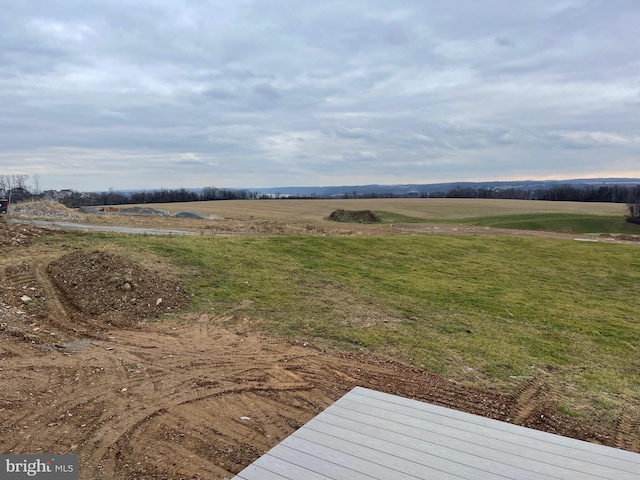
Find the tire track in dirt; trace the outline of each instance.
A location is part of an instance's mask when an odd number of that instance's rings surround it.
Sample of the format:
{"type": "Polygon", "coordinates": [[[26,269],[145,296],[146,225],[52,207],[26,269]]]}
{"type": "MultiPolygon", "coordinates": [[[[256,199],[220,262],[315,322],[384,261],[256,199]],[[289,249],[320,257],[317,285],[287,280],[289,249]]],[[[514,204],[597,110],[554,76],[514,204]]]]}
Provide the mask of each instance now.
{"type": "MultiPolygon", "coordinates": [[[[46,451],[79,453],[82,478],[154,478],[222,478],[231,476],[303,424],[357,384],[406,394],[408,385],[415,392],[450,405],[458,398],[458,407],[477,409],[458,385],[393,362],[375,361],[364,355],[333,356],[316,349],[250,334],[239,334],[215,325],[214,319],[207,319],[208,327],[203,329],[200,322],[185,325],[155,324],[131,330],[109,332],[110,339],[98,345],[89,344],[66,355],[60,352],[34,353],[31,344],[9,371],[5,381],[16,384],[23,379],[25,369],[35,376],[26,388],[31,395],[12,416],[0,416],[4,428],[0,446],[4,451],[21,452],[46,451]],[[407,381],[407,375],[419,375],[412,381],[407,381]]],[[[485,392],[484,405],[501,403],[485,392]]]]}
{"type": "MultiPolygon", "coordinates": [[[[58,339],[55,332],[51,332],[41,328],[38,324],[39,317],[43,314],[45,294],[36,277],[34,266],[27,263],[14,264],[4,267],[0,279],[3,287],[0,291],[0,303],[3,308],[0,330],[16,338],[29,342],[43,344],[55,344],[58,339]]],[[[5,346],[6,350],[10,346],[5,346]]]]}
{"type": "Polygon", "coordinates": [[[34,280],[43,291],[46,302],[46,315],[42,315],[51,326],[59,329],[63,333],[72,333],[72,337],[91,338],[101,338],[101,336],[95,334],[95,324],[93,329],[89,329],[90,323],[81,316],[79,311],[68,305],[63,305],[59,299],[58,294],[47,275],[43,265],[38,265],[33,268],[34,280]]]}
{"type": "Polygon", "coordinates": [[[540,376],[535,376],[521,386],[519,390],[514,396],[515,398],[511,413],[512,417],[512,422],[518,424],[524,424],[528,422],[546,402],[545,399],[547,386],[540,376]]]}
{"type": "Polygon", "coordinates": [[[95,333],[99,328],[83,317],[75,310],[62,304],[42,265],[35,265],[27,263],[16,264],[5,267],[5,301],[16,308],[20,312],[26,312],[27,316],[23,317],[28,323],[23,322],[22,328],[15,329],[27,340],[51,348],[65,348],[64,343],[79,339],[86,340],[90,338],[102,338],[95,333]]]}
{"type": "Polygon", "coordinates": [[[625,411],[618,419],[616,431],[617,433],[614,442],[614,446],[618,448],[636,452],[640,452],[640,418],[634,417],[632,413],[625,411]]]}

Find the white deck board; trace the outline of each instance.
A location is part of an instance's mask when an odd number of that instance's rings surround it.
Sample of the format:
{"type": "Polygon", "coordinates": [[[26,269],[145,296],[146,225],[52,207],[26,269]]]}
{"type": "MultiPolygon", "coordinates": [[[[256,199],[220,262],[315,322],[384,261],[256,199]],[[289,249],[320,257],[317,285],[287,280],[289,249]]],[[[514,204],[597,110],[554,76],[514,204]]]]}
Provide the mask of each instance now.
{"type": "Polygon", "coordinates": [[[611,467],[621,471],[634,472],[640,471],[640,466],[623,460],[614,461],[609,457],[600,458],[592,453],[585,455],[582,451],[568,447],[561,448],[557,446],[549,452],[549,446],[539,440],[535,441],[522,435],[500,432],[496,438],[496,431],[486,431],[476,425],[468,424],[468,430],[463,430],[464,422],[457,420],[454,426],[443,423],[441,418],[436,418],[431,421],[373,407],[356,409],[344,409],[343,405],[353,405],[345,402],[330,413],[345,419],[357,419],[362,422],[374,421],[385,426],[390,431],[406,432],[409,428],[415,436],[419,435],[429,438],[436,437],[439,442],[453,446],[457,444],[469,453],[495,460],[509,456],[513,456],[516,463],[524,468],[534,468],[528,466],[534,464],[543,469],[542,473],[563,469],[569,469],[581,472],[585,475],[594,474],[601,470],[605,476],[611,467]],[[583,459],[577,459],[571,455],[582,455],[583,459]],[[597,463],[609,464],[604,466],[597,463]]]}
{"type": "Polygon", "coordinates": [[[640,454],[625,451],[568,438],[368,389],[356,387],[237,475],[236,480],[331,479],[335,480],[488,479],[574,479],[599,480],[603,479],[640,480],[640,454]]]}
{"type": "Polygon", "coordinates": [[[471,467],[473,473],[483,472],[483,478],[502,478],[516,475],[523,480],[545,480],[549,475],[532,472],[525,472],[522,467],[515,466],[505,462],[492,460],[482,456],[468,453],[455,444],[443,446],[435,442],[380,429],[374,426],[363,425],[353,421],[345,421],[341,419],[335,426],[330,422],[336,418],[324,417],[322,422],[318,422],[308,426],[308,430],[318,429],[334,436],[339,436],[346,440],[370,445],[377,449],[388,449],[390,442],[400,457],[417,463],[431,465],[438,462],[443,466],[455,461],[462,466],[471,467]]]}
{"type": "MultiPolygon", "coordinates": [[[[421,402],[368,389],[358,387],[352,391],[348,397],[342,397],[353,400],[365,398],[376,398],[385,403],[392,405],[404,405],[420,410],[431,412],[445,417],[462,419],[466,423],[480,425],[503,432],[515,432],[521,435],[524,427],[479,416],[427,403],[421,402]]],[[[552,444],[569,447],[587,452],[592,452],[604,457],[612,457],[616,459],[626,459],[640,466],[640,454],[587,442],[581,442],[571,438],[531,429],[527,429],[527,437],[539,439],[552,444]]]]}

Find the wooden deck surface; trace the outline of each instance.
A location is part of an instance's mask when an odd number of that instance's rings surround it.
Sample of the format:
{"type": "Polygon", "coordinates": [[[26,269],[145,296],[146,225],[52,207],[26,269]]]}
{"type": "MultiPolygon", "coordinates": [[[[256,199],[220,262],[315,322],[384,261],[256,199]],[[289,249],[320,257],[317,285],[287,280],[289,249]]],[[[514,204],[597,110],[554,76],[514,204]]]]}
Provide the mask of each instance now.
{"type": "Polygon", "coordinates": [[[640,479],[640,454],[594,444],[518,426],[360,387],[356,387],[237,475],[233,480],[299,480],[342,479],[346,480],[439,479],[616,479],[640,479]]]}

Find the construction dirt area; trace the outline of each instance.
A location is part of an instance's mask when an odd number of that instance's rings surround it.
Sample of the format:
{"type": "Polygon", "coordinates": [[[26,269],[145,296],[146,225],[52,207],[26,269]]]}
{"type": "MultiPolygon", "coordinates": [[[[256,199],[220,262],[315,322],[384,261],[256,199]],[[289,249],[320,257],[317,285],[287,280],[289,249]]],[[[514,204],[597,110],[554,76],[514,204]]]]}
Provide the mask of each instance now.
{"type": "Polygon", "coordinates": [[[357,385],[576,438],[640,452],[636,426],[623,419],[614,431],[559,413],[543,381],[526,381],[517,392],[509,394],[466,386],[395,361],[362,353],[338,353],[300,342],[260,334],[250,319],[236,318],[229,323],[232,313],[185,314],[190,298],[168,272],[109,252],[86,250],[49,240],[57,232],[19,223],[0,223],[0,453],[77,453],[81,479],[224,479],[234,475],[357,385]]]}

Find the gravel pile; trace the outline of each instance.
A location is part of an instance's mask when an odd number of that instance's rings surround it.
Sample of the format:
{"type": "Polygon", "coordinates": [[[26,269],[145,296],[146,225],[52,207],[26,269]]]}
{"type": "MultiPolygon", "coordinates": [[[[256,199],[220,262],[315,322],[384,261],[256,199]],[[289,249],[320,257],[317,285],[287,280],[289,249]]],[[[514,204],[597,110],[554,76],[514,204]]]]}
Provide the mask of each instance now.
{"type": "Polygon", "coordinates": [[[183,211],[176,213],[174,216],[178,218],[183,218],[200,219],[204,219],[207,217],[206,216],[199,212],[195,211],[183,211]]]}
{"type": "Polygon", "coordinates": [[[59,203],[54,201],[37,201],[35,202],[31,202],[12,204],[9,208],[9,214],[14,217],[33,218],[59,219],[70,220],[76,220],[82,218],[74,210],[70,209],[59,203]]]}
{"type": "Polygon", "coordinates": [[[170,215],[167,211],[145,207],[132,207],[128,208],[124,208],[115,213],[122,215],[132,215],[155,216],[168,216],[170,215]]]}

